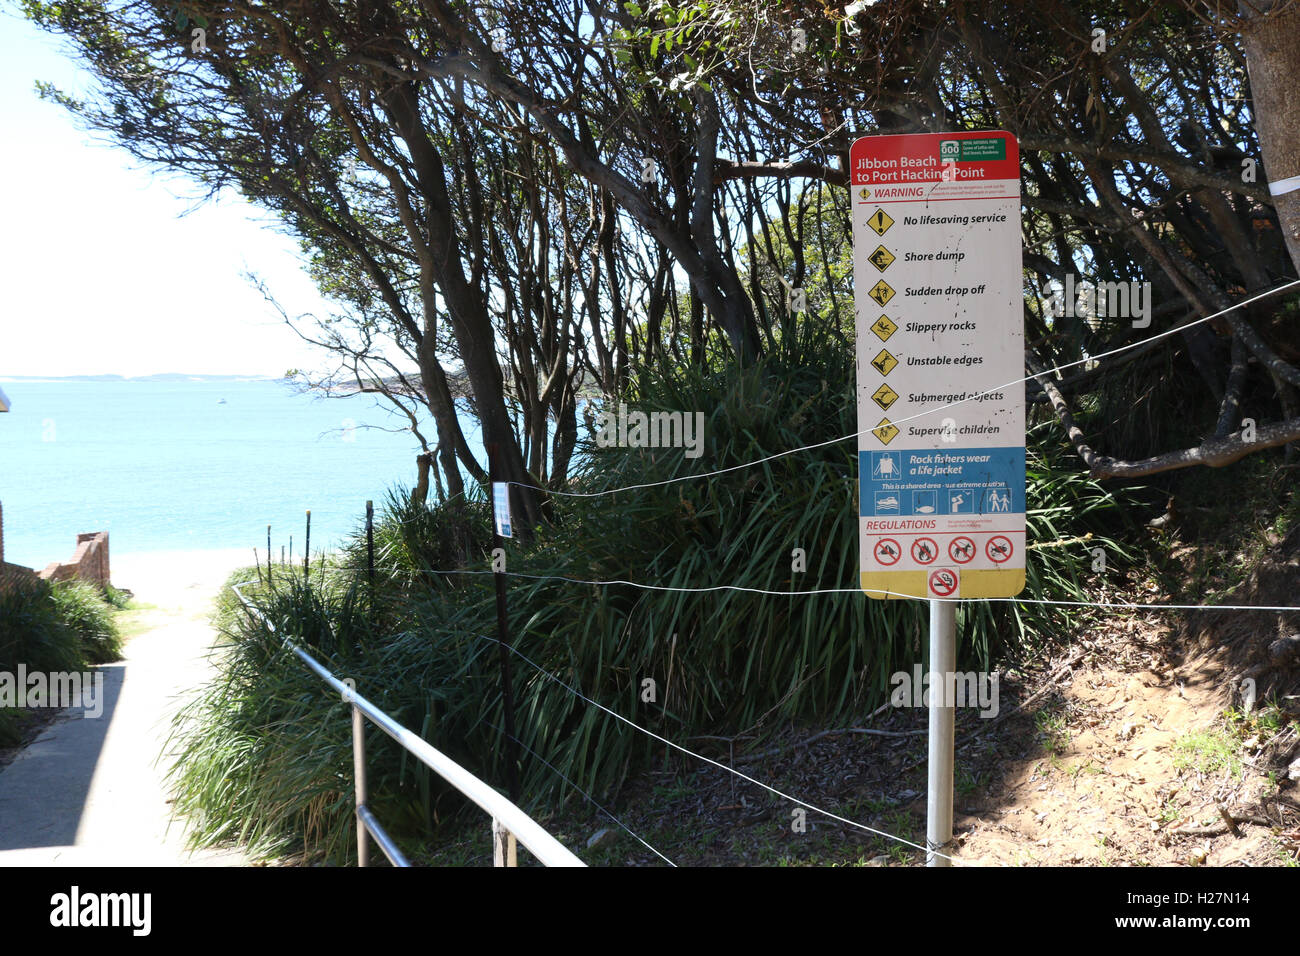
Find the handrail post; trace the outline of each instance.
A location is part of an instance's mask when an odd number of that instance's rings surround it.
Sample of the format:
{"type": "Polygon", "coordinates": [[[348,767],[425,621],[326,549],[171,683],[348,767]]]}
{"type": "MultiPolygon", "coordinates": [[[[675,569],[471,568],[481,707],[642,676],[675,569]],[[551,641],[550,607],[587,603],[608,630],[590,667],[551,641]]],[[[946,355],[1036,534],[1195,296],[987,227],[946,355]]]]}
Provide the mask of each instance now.
{"type": "Polygon", "coordinates": [[[366,804],[367,794],[364,737],[364,716],[353,700],[351,706],[355,788],[358,863],[359,867],[367,867],[369,857],[368,832],[360,811],[366,804]]]}
{"type": "Polygon", "coordinates": [[[492,823],[494,867],[517,867],[517,844],[515,835],[506,828],[497,818],[493,817],[492,823]]]}
{"type": "MultiPolygon", "coordinates": [[[[409,867],[411,863],[375,818],[368,806],[364,730],[367,719],[491,816],[493,825],[494,861],[499,866],[517,867],[517,845],[520,841],[546,866],[586,866],[583,862],[515,804],[380,709],[356,691],[356,681],[351,678],[339,678],[286,636],[276,635],[314,673],[340,694],[344,703],[350,706],[352,714],[355,795],[358,836],[358,861],[360,866],[369,866],[369,842],[373,838],[394,867],[409,867]]],[[[250,582],[229,585],[250,615],[261,620],[271,634],[277,634],[276,628],[260,609],[246,599],[240,589],[250,582]]]]}

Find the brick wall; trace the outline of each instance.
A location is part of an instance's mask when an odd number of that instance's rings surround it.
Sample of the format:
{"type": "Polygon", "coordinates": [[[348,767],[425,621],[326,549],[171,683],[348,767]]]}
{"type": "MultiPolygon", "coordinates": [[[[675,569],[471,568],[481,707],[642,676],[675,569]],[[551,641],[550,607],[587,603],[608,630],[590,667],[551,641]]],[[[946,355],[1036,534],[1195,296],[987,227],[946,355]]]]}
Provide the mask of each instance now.
{"type": "Polygon", "coordinates": [[[3,509],[0,505],[0,591],[9,590],[18,585],[42,579],[52,582],[74,579],[80,579],[104,586],[110,583],[109,545],[107,532],[86,533],[77,535],[77,546],[71,560],[67,562],[54,562],[38,573],[31,569],[5,562],[3,542],[3,509]]]}
{"type": "Polygon", "coordinates": [[[71,560],[67,562],[53,562],[38,575],[51,583],[75,578],[105,586],[110,583],[109,544],[108,532],[83,533],[77,536],[77,547],[71,560]]]}
{"type": "Polygon", "coordinates": [[[32,569],[4,562],[3,529],[3,508],[0,504],[0,593],[4,593],[15,588],[38,581],[40,577],[32,569]]]}

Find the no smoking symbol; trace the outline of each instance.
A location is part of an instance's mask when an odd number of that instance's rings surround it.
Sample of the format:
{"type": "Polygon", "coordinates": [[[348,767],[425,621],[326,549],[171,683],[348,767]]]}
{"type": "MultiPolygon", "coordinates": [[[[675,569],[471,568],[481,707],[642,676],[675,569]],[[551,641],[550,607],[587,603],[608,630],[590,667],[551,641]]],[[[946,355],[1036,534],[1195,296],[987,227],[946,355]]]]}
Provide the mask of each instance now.
{"type": "Polygon", "coordinates": [[[876,559],[882,565],[891,566],[897,563],[901,556],[901,549],[898,543],[892,538],[884,538],[877,542],[874,547],[873,552],[876,559]]]}
{"type": "Polygon", "coordinates": [[[929,585],[931,592],[940,597],[948,597],[957,590],[958,578],[956,573],[947,569],[940,569],[932,572],[929,577],[929,585]]]}
{"type": "Polygon", "coordinates": [[[969,563],[976,555],[976,544],[970,537],[960,536],[951,541],[948,548],[949,554],[952,560],[960,564],[969,563]]]}
{"type": "Polygon", "coordinates": [[[986,545],[986,553],[990,560],[997,564],[1002,564],[1009,560],[1013,553],[1013,544],[1006,536],[996,535],[989,539],[986,545]]]}
{"type": "Polygon", "coordinates": [[[923,537],[916,540],[911,547],[912,558],[920,564],[931,564],[938,555],[938,547],[936,542],[930,538],[923,537]]]}

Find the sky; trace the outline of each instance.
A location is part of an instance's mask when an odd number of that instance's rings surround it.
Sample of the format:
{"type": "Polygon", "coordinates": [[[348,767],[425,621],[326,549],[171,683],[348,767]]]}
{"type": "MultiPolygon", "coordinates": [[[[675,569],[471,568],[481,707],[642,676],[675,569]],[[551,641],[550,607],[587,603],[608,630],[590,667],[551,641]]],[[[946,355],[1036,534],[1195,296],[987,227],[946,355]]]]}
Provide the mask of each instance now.
{"type": "Polygon", "coordinates": [[[60,37],[42,32],[0,4],[0,114],[5,120],[4,148],[0,150],[0,204],[6,228],[0,231],[0,376],[135,375],[160,373],[281,375],[289,368],[322,368],[322,352],[303,343],[243,275],[250,269],[258,274],[290,315],[331,311],[304,272],[302,255],[293,239],[274,230],[262,213],[236,195],[195,207],[202,191],[185,181],[151,173],[122,150],[81,129],[63,107],[40,101],[33,86],[38,78],[74,92],[91,88],[91,77],[72,60],[60,37]]]}

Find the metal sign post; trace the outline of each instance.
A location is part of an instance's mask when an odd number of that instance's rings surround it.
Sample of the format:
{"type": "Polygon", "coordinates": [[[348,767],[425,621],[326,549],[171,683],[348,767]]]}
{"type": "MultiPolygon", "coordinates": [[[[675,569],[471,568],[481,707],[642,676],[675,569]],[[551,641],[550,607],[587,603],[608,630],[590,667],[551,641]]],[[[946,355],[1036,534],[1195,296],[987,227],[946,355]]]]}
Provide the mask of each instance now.
{"type": "MultiPolygon", "coordinates": [[[[937,694],[932,678],[929,713],[927,817],[927,866],[949,866],[949,846],[952,840],[955,703],[937,694]],[[945,855],[935,854],[936,849],[945,855]]],[[[956,663],[956,602],[932,600],[930,604],[930,640],[929,649],[931,674],[953,673],[956,663]]]]}
{"type": "Polygon", "coordinates": [[[853,212],[855,301],[857,316],[861,586],[873,598],[930,600],[930,612],[928,866],[947,865],[952,826],[954,700],[951,693],[956,657],[956,603],[964,598],[1011,597],[1025,584],[1025,487],[1024,388],[1006,385],[1024,377],[1019,160],[1016,138],[999,131],[864,137],[854,142],[850,155],[850,187],[853,212]]]}
{"type": "Polygon", "coordinates": [[[515,725],[515,715],[510,653],[510,642],[505,579],[504,571],[496,565],[496,554],[504,553],[503,538],[512,536],[511,529],[508,483],[500,480],[499,445],[489,442],[484,444],[488,455],[494,517],[492,544],[494,559],[494,576],[498,630],[498,651],[502,688],[507,760],[507,779],[511,799],[516,801],[520,798],[518,772],[519,756],[515,725]]]}

